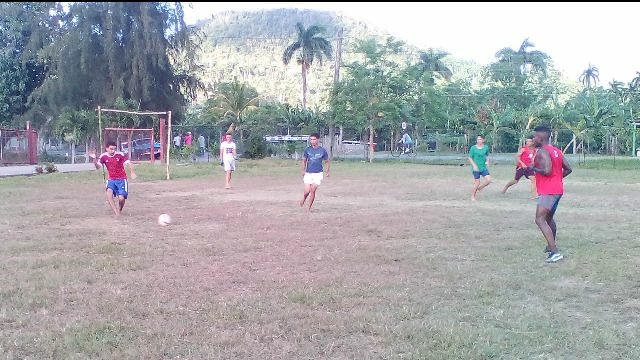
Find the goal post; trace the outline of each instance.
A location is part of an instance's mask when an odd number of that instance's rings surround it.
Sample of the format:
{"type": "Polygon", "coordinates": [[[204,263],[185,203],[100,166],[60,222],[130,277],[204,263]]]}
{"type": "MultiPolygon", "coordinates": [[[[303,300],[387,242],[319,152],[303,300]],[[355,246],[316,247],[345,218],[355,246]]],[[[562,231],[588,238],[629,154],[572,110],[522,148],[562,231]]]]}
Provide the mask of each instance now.
{"type": "Polygon", "coordinates": [[[98,121],[99,129],[98,133],[100,146],[104,146],[103,141],[110,140],[116,141],[118,150],[127,152],[131,161],[149,161],[152,163],[158,160],[166,164],[166,180],[170,180],[171,122],[172,111],[131,111],[115,109],[108,109],[98,106],[96,110],[98,111],[98,121]],[[102,121],[102,113],[117,113],[144,116],[157,116],[158,122],[158,136],[156,140],[155,125],[151,129],[121,128],[117,128],[111,127],[103,128],[102,121]],[[121,138],[127,138],[123,141],[120,141],[121,138]],[[122,143],[126,143],[124,147],[122,143]]]}

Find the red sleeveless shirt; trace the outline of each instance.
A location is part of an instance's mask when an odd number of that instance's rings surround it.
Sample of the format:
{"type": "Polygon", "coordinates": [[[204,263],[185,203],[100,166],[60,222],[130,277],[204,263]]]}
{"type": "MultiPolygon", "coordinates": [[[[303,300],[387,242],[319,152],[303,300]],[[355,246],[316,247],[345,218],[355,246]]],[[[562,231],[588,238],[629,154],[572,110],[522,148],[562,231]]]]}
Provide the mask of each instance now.
{"type": "MultiPolygon", "coordinates": [[[[551,145],[546,145],[542,147],[549,152],[551,160],[551,175],[546,176],[536,172],[535,176],[538,195],[554,195],[563,194],[563,155],[560,149],[551,145]]],[[[538,163],[534,165],[538,168],[538,163]]]]}

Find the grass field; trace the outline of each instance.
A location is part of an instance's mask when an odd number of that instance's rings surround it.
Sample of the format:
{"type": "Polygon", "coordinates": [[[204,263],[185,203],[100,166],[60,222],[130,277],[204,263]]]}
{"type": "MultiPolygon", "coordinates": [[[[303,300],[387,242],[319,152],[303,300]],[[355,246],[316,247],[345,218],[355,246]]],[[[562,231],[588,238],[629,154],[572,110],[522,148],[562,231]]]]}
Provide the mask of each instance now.
{"type": "Polygon", "coordinates": [[[416,164],[388,161],[376,163],[334,162],[331,177],[321,184],[312,214],[297,206],[303,188],[298,164],[291,160],[266,159],[259,161],[242,160],[233,179],[234,190],[225,190],[222,171],[215,163],[173,167],[172,181],[163,181],[163,166],[139,165],[123,215],[115,219],[102,196],[102,172],[39,175],[34,177],[0,179],[0,356],[7,359],[580,359],[639,359],[640,303],[640,213],[636,159],[618,159],[618,169],[609,169],[606,163],[593,163],[590,168],[574,166],[557,214],[558,244],[566,259],[556,264],[545,264],[544,241],[533,220],[535,203],[524,180],[502,195],[500,190],[513,174],[512,164],[491,167],[494,182],[473,202],[469,201],[472,181],[469,167],[416,164]],[[171,213],[174,223],[166,228],[156,225],[160,213],[171,213]]]}

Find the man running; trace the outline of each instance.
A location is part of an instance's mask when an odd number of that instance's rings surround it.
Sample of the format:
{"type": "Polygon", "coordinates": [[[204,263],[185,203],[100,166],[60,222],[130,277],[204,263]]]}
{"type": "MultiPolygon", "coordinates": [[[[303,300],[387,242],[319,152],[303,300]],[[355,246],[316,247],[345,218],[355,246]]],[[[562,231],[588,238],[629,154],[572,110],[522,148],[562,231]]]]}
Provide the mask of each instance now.
{"type": "Polygon", "coordinates": [[[516,156],[516,162],[517,160],[515,177],[506,184],[501,193],[506,193],[509,187],[515,185],[523,176],[530,180],[531,186],[531,195],[534,200],[537,196],[535,182],[535,178],[533,170],[530,166],[532,162],[535,152],[535,148],[532,136],[527,137],[525,145],[521,148],[516,156]]]}
{"type": "Polygon", "coordinates": [[[472,172],[474,179],[474,187],[472,193],[472,200],[476,201],[477,193],[480,191],[491,183],[491,177],[488,169],[489,163],[488,157],[489,153],[489,147],[484,144],[485,138],[483,135],[477,135],[477,143],[470,148],[468,159],[472,167],[472,172]],[[481,183],[481,176],[485,179],[485,183],[481,183]]]}
{"type": "Polygon", "coordinates": [[[300,202],[300,207],[304,206],[305,200],[309,199],[308,211],[311,211],[317,189],[320,185],[323,179],[323,171],[325,172],[326,177],[329,177],[329,171],[330,163],[327,152],[323,147],[319,146],[319,133],[314,133],[309,136],[310,146],[306,148],[303,154],[302,167],[302,171],[304,187],[304,192],[303,197],[300,202]],[[323,169],[323,160],[326,168],[323,169]]]}

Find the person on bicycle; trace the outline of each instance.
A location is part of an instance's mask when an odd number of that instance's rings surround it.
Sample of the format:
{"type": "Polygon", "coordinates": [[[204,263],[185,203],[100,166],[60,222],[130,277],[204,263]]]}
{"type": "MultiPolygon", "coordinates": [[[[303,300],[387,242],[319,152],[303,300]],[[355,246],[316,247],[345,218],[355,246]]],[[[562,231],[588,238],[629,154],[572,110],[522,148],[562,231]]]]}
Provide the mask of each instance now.
{"type": "Polygon", "coordinates": [[[409,152],[413,143],[413,142],[410,136],[406,131],[398,142],[399,143],[401,142],[403,145],[403,154],[409,152]]]}

